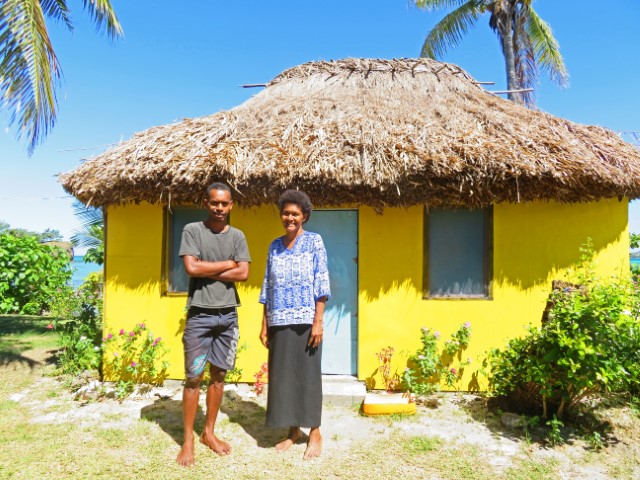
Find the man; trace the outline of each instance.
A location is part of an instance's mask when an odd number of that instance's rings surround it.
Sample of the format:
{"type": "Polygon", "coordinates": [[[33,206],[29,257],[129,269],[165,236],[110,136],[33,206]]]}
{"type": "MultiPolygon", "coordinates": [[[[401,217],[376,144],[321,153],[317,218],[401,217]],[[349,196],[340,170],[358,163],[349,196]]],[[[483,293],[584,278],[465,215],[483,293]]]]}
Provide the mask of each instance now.
{"type": "Polygon", "coordinates": [[[187,319],[183,338],[186,378],[183,394],[183,408],[184,436],[183,445],[176,462],[184,467],[194,465],[194,422],[198,406],[200,386],[207,363],[210,363],[210,380],[206,396],[207,408],[205,426],[199,441],[221,456],[231,452],[231,445],[215,436],[214,427],[222,399],[226,371],[234,367],[239,335],[236,307],[240,305],[239,299],[234,282],[248,280],[250,255],[244,234],[227,223],[233,203],[229,187],[221,183],[214,183],[208,187],[204,205],[208,212],[208,217],[205,221],[190,223],[184,227],[179,254],[183,259],[186,272],[190,276],[187,319]]]}

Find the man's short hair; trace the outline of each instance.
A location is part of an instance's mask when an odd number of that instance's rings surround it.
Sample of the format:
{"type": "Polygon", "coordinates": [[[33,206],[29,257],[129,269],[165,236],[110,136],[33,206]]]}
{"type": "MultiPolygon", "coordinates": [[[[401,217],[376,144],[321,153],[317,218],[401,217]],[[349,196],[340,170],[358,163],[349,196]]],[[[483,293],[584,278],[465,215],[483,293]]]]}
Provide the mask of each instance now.
{"type": "Polygon", "coordinates": [[[206,191],[207,195],[210,195],[211,191],[215,190],[222,191],[226,191],[230,193],[231,196],[231,190],[228,185],[225,184],[220,182],[214,182],[207,187],[206,191]]]}
{"type": "Polygon", "coordinates": [[[309,220],[313,207],[309,196],[303,191],[288,189],[283,192],[280,196],[277,203],[280,213],[282,213],[285,204],[290,203],[298,205],[303,213],[306,217],[306,219],[303,223],[309,220]]]}

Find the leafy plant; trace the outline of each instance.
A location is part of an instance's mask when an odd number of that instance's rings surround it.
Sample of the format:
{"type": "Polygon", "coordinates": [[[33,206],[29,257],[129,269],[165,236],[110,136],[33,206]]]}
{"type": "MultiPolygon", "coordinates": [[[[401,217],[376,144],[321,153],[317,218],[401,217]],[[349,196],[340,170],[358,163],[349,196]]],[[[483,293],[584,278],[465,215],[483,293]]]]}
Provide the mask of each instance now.
{"type": "Polygon", "coordinates": [[[0,233],[0,313],[39,314],[48,309],[52,300],[52,293],[59,289],[64,289],[71,278],[70,259],[62,249],[39,243],[37,238],[30,235],[19,237],[6,233],[0,233]]]}
{"type": "Polygon", "coordinates": [[[242,376],[243,370],[237,367],[237,362],[238,358],[242,352],[244,352],[248,347],[246,343],[244,343],[238,347],[236,354],[236,362],[233,369],[227,370],[225,377],[225,382],[230,383],[235,383],[237,384],[240,380],[242,376]]]}
{"type": "Polygon", "coordinates": [[[395,388],[400,382],[399,375],[395,372],[391,373],[392,364],[392,360],[395,350],[390,346],[389,346],[376,353],[379,363],[378,371],[382,377],[387,392],[393,392],[395,388]]]}
{"type": "Polygon", "coordinates": [[[471,322],[466,322],[453,334],[451,340],[446,341],[441,351],[438,350],[438,340],[441,334],[426,327],[421,328],[421,339],[422,347],[413,355],[409,357],[409,365],[405,370],[403,376],[403,385],[406,390],[418,395],[426,395],[438,390],[442,379],[448,387],[454,387],[461,379],[465,368],[471,360],[462,360],[462,352],[468,347],[471,336],[471,322]]]}
{"type": "Polygon", "coordinates": [[[640,347],[640,307],[636,285],[616,279],[607,284],[594,280],[590,260],[589,246],[582,251],[583,266],[579,275],[583,288],[565,288],[552,294],[548,320],[539,327],[528,326],[526,336],[509,341],[506,350],[494,349],[487,356],[485,367],[489,367],[489,385],[493,394],[508,397],[525,392],[534,403],[539,402],[544,419],[548,417],[549,404],[556,407],[555,415],[561,419],[566,411],[577,407],[585,398],[609,391],[638,391],[640,383],[640,359],[637,354],[640,347]]]}
{"type": "Polygon", "coordinates": [[[58,357],[58,364],[60,373],[75,375],[85,370],[92,370],[99,369],[101,361],[101,349],[103,277],[98,273],[91,273],[83,284],[76,290],[67,285],[50,292],[51,299],[50,313],[53,317],[50,327],[58,333],[61,351],[58,357]]]}
{"type": "Polygon", "coordinates": [[[154,337],[153,333],[149,331],[144,323],[139,323],[130,332],[122,328],[118,334],[108,333],[103,340],[103,347],[105,351],[104,368],[105,376],[115,380],[117,398],[123,398],[131,393],[135,389],[135,384],[162,385],[167,376],[168,362],[162,358],[169,352],[161,337],[154,337]]]}
{"type": "Polygon", "coordinates": [[[591,449],[597,451],[604,449],[605,443],[603,438],[598,431],[594,431],[589,434],[585,435],[585,440],[588,444],[591,449]]]}
{"type": "Polygon", "coordinates": [[[564,423],[555,416],[554,414],[552,419],[546,422],[546,425],[551,426],[550,430],[547,435],[547,439],[552,446],[559,445],[565,442],[564,441],[560,427],[564,426],[564,423]]]}

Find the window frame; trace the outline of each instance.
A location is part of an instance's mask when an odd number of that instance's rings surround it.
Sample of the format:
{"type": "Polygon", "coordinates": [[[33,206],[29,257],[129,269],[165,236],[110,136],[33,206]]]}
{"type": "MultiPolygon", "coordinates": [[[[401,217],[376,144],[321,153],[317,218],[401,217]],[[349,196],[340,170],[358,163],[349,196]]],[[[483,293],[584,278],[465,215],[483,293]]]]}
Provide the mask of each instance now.
{"type": "MultiPolygon", "coordinates": [[[[206,220],[206,211],[203,207],[179,205],[173,208],[174,212],[167,206],[164,207],[163,222],[163,237],[162,248],[161,283],[162,295],[170,297],[188,297],[188,289],[183,291],[171,291],[170,286],[173,264],[172,255],[174,247],[173,237],[173,233],[175,213],[178,210],[190,210],[203,212],[202,220],[206,220]]],[[[176,248],[180,248],[177,244],[176,248]]]]}
{"type": "MultiPolygon", "coordinates": [[[[430,290],[429,266],[430,214],[429,208],[425,206],[423,212],[423,273],[422,296],[423,300],[468,300],[493,301],[493,269],[494,249],[493,220],[494,212],[493,205],[478,210],[484,210],[484,244],[485,246],[483,254],[483,280],[486,287],[486,294],[482,295],[472,294],[442,295],[431,295],[430,290]]],[[[447,210],[474,210],[464,207],[438,207],[438,209],[447,210]]]]}

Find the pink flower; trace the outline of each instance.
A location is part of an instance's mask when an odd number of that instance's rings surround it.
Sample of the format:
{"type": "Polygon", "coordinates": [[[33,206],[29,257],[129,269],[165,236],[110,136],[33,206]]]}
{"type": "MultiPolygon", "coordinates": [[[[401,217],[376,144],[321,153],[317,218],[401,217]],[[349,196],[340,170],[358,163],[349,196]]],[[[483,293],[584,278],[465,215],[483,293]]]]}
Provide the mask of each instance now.
{"type": "Polygon", "coordinates": [[[469,329],[471,325],[470,322],[466,321],[468,322],[465,322],[463,326],[464,326],[465,329],[469,329]]]}
{"type": "Polygon", "coordinates": [[[145,324],[143,323],[141,323],[137,325],[139,328],[144,330],[145,328],[145,324]]]}
{"type": "Polygon", "coordinates": [[[451,368],[450,371],[451,373],[455,375],[456,373],[457,375],[457,370],[455,368],[451,368]]]}
{"type": "Polygon", "coordinates": [[[118,357],[119,355],[119,353],[117,352],[115,352],[113,353],[114,357],[118,357]]]}
{"type": "Polygon", "coordinates": [[[137,362],[133,361],[131,363],[131,367],[135,367],[137,366],[137,362]]]}
{"type": "Polygon", "coordinates": [[[129,336],[133,337],[134,335],[135,337],[135,333],[136,332],[133,331],[129,332],[129,336]]]}
{"type": "Polygon", "coordinates": [[[434,336],[437,340],[439,338],[441,334],[439,333],[441,332],[438,331],[434,332],[434,336]]]}
{"type": "Polygon", "coordinates": [[[154,340],[153,345],[154,346],[155,346],[161,341],[161,337],[158,337],[154,340]]]}
{"type": "Polygon", "coordinates": [[[425,326],[424,325],[421,329],[422,331],[426,333],[429,329],[425,326]]]}
{"type": "Polygon", "coordinates": [[[119,333],[120,335],[124,335],[125,334],[125,330],[123,329],[121,329],[119,333]]]}
{"type": "Polygon", "coordinates": [[[110,333],[109,333],[106,338],[108,339],[112,339],[113,337],[114,336],[110,333]]]}
{"type": "Polygon", "coordinates": [[[54,328],[53,324],[51,323],[50,323],[45,327],[50,330],[54,328]]]}

